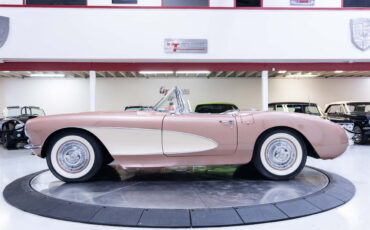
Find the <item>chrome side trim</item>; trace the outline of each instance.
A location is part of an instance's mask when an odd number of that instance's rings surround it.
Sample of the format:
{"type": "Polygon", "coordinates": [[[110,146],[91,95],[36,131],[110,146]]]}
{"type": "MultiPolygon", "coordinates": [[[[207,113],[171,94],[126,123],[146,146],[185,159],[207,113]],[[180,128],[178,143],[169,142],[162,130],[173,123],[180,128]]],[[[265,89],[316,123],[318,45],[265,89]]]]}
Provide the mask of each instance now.
{"type": "Polygon", "coordinates": [[[37,149],[41,149],[41,146],[37,145],[28,144],[24,146],[24,148],[30,150],[37,149]]]}

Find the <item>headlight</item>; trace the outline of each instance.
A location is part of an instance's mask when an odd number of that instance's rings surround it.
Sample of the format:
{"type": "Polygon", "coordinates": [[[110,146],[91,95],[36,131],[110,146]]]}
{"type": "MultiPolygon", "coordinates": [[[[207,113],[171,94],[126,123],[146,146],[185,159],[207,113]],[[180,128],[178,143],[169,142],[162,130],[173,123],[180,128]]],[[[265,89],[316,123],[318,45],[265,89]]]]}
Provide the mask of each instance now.
{"type": "Polygon", "coordinates": [[[16,130],[21,129],[25,126],[24,125],[22,122],[21,124],[17,124],[15,127],[16,130]]]}

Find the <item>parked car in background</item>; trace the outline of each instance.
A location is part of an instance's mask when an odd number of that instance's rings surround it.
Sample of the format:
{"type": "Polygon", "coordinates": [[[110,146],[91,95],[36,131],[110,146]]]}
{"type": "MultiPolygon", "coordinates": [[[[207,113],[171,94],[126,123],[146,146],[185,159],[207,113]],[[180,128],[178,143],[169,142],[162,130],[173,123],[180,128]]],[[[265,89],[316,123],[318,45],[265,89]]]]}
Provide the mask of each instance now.
{"type": "Polygon", "coordinates": [[[341,123],[350,122],[354,124],[353,131],[354,135],[353,140],[355,144],[365,144],[368,140],[370,136],[370,102],[359,102],[344,101],[340,102],[329,103],[326,107],[325,112],[325,117],[330,120],[337,123],[341,123]]]}
{"type": "Polygon", "coordinates": [[[146,111],[151,110],[154,108],[151,106],[126,106],[124,109],[124,111],[146,111]]]}
{"type": "Polygon", "coordinates": [[[273,103],[269,103],[268,107],[270,111],[276,111],[289,112],[304,113],[314,115],[322,117],[324,116],[322,112],[320,107],[315,103],[305,102],[277,102],[273,103]]]}
{"type": "Polygon", "coordinates": [[[14,149],[23,147],[27,142],[28,139],[26,135],[24,130],[25,124],[28,120],[40,116],[45,116],[44,110],[39,107],[31,106],[26,106],[22,107],[18,106],[7,106],[3,111],[3,118],[0,119],[0,143],[2,143],[5,148],[10,149],[14,149]]]}
{"type": "MultiPolygon", "coordinates": [[[[321,118],[326,119],[326,118],[320,107],[315,103],[305,102],[277,102],[273,103],[269,103],[269,110],[272,111],[292,112],[309,114],[321,117],[321,118]]],[[[350,144],[353,144],[352,140],[354,135],[353,135],[352,131],[354,126],[353,122],[347,120],[347,121],[336,122],[339,124],[347,131],[347,135],[350,140],[350,144]]]]}
{"type": "Polygon", "coordinates": [[[226,112],[227,111],[238,110],[238,107],[234,104],[230,103],[218,102],[214,102],[210,103],[200,103],[196,105],[194,112],[199,113],[214,113],[214,114],[226,112]]]}

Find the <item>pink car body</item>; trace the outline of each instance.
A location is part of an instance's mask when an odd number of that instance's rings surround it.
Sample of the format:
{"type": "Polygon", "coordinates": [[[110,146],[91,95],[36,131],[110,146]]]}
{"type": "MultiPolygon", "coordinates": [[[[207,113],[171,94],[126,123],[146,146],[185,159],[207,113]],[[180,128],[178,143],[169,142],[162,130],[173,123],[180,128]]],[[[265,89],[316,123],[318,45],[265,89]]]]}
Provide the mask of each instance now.
{"type": "Polygon", "coordinates": [[[236,111],[220,114],[177,113],[156,111],[139,111],[129,112],[120,111],[116,112],[92,112],[76,114],[56,115],[37,118],[28,121],[26,127],[26,133],[29,138],[30,145],[38,156],[46,158],[47,148],[55,134],[69,130],[82,130],[97,138],[117,163],[125,167],[160,167],[206,165],[225,165],[246,164],[252,160],[257,141],[264,133],[276,129],[287,129],[300,134],[307,148],[307,155],[323,159],[332,159],[342,154],[348,146],[348,139],[346,133],[342,127],[336,124],[318,117],[304,114],[276,112],[236,111]]]}

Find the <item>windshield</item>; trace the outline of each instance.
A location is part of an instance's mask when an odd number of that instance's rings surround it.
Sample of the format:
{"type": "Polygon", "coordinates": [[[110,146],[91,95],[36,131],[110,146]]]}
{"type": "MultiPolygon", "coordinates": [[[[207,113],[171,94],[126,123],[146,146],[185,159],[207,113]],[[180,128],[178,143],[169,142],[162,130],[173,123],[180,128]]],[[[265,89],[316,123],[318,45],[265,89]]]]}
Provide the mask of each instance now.
{"type": "Polygon", "coordinates": [[[9,107],[3,110],[3,116],[6,117],[13,117],[20,116],[21,114],[21,108],[19,107],[9,107]]]}
{"type": "Polygon", "coordinates": [[[370,103],[351,103],[347,105],[348,108],[350,112],[359,112],[370,113],[370,103]]]}
{"type": "Polygon", "coordinates": [[[44,110],[39,108],[35,108],[31,107],[30,109],[31,111],[31,115],[38,116],[45,116],[45,114],[44,110]]]}
{"type": "Polygon", "coordinates": [[[188,110],[185,106],[181,90],[177,87],[175,87],[169,91],[154,107],[154,110],[162,112],[166,112],[183,113],[188,112],[188,110]]]}

